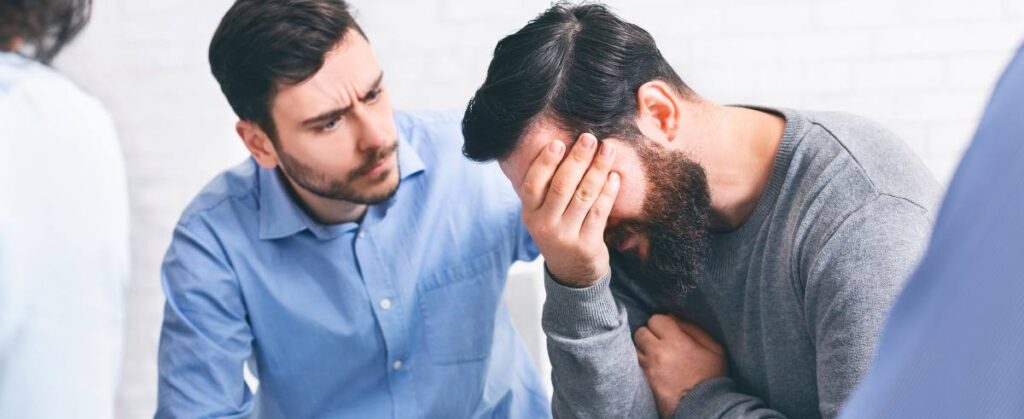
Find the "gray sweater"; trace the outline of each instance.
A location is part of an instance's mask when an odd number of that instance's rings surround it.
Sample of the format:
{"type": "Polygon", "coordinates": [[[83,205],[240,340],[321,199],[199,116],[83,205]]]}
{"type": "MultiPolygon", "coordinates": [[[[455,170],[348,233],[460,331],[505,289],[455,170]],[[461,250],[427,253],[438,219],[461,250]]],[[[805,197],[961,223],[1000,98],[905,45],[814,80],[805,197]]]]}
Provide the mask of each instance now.
{"type": "Polygon", "coordinates": [[[690,418],[832,418],[868,368],[886,312],[924,248],[939,187],[927,168],[895,135],[869,120],[848,114],[776,110],[786,118],[786,126],[769,183],[751,218],[738,230],[713,236],[708,278],[676,305],[659,307],[649,293],[616,269],[594,286],[582,289],[564,287],[547,277],[543,320],[553,371],[553,414],[560,418],[645,418],[658,416],[653,395],[638,363],[631,333],[655,313],[674,313],[701,326],[727,348],[729,376],[708,380],[694,387],[682,400],[675,416],[690,418]]]}

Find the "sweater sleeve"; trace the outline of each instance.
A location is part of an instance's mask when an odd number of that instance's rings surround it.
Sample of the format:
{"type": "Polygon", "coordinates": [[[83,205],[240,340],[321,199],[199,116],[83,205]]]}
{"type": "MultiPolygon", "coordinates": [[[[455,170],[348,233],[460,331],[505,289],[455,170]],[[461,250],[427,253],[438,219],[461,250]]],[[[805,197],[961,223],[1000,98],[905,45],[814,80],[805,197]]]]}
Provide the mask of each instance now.
{"type": "MultiPolygon", "coordinates": [[[[626,284],[610,285],[613,272],[591,287],[579,289],[562,286],[545,273],[547,296],[544,307],[543,328],[548,337],[548,349],[552,365],[553,398],[552,407],[555,418],[657,418],[659,414],[653,393],[639,364],[632,336],[632,329],[645,323],[650,314],[651,302],[631,293],[626,284]]],[[[722,418],[767,419],[786,418],[783,414],[769,409],[761,399],[740,392],[732,379],[722,377],[703,382],[690,391],[682,400],[674,418],[722,418]]]]}
{"type": "Polygon", "coordinates": [[[805,314],[816,351],[817,388],[821,415],[826,418],[834,417],[867,370],[873,357],[882,324],[903,283],[917,263],[927,240],[931,223],[925,210],[903,199],[886,195],[881,195],[845,219],[811,261],[805,284],[805,314]]]}
{"type": "Polygon", "coordinates": [[[547,295],[543,310],[542,327],[547,336],[548,348],[552,366],[552,381],[554,389],[552,407],[554,418],[608,418],[612,417],[657,418],[658,413],[653,394],[639,365],[627,318],[627,310],[622,301],[616,300],[610,288],[611,272],[591,287],[579,289],[562,286],[556,282],[545,271],[545,284],[547,295]]]}

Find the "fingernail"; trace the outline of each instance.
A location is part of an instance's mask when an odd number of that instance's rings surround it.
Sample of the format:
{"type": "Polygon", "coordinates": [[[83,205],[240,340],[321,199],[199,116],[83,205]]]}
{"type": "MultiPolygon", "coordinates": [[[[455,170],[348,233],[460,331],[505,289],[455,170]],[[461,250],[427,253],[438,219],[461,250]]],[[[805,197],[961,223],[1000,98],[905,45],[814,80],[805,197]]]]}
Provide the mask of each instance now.
{"type": "Polygon", "coordinates": [[[616,172],[612,172],[610,175],[609,182],[612,187],[614,187],[618,186],[619,182],[620,181],[619,176],[616,172]]]}
{"type": "Polygon", "coordinates": [[[582,144],[585,148],[590,149],[595,145],[596,141],[594,137],[590,135],[584,134],[581,139],[582,144]]]}
{"type": "Polygon", "coordinates": [[[553,142],[549,145],[548,150],[553,154],[560,154],[562,150],[563,144],[560,142],[555,141],[557,142],[553,142]]]}

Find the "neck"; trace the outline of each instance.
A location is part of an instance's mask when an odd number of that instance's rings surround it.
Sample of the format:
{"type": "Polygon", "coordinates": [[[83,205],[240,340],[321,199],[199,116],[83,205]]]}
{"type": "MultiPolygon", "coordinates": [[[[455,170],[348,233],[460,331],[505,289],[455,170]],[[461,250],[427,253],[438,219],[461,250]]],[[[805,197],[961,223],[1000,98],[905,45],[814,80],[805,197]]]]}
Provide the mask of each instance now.
{"type": "Polygon", "coordinates": [[[294,182],[286,176],[278,174],[287,180],[294,197],[312,218],[320,224],[329,225],[358,221],[362,219],[368,209],[368,205],[321,197],[307,190],[294,182]]]}
{"type": "Polygon", "coordinates": [[[719,231],[732,231],[742,226],[753,214],[768,183],[774,167],[775,157],[785,129],[785,119],[776,115],[745,108],[722,106],[711,103],[699,104],[700,110],[694,116],[702,119],[691,124],[701,130],[688,138],[701,138],[700,162],[705,168],[712,202],[711,229],[719,231]]]}

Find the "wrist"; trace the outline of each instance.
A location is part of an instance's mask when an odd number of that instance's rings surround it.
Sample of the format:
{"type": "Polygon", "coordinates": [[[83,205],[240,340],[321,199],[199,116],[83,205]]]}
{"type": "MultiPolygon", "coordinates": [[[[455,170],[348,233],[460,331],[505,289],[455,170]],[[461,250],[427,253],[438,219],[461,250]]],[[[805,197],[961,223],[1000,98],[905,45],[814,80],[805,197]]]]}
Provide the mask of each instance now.
{"type": "Polygon", "coordinates": [[[572,288],[587,288],[595,284],[608,275],[611,266],[607,267],[602,271],[588,274],[586,273],[564,273],[561,271],[551,269],[550,265],[545,261],[545,269],[548,275],[552,280],[560,285],[572,288]]]}

